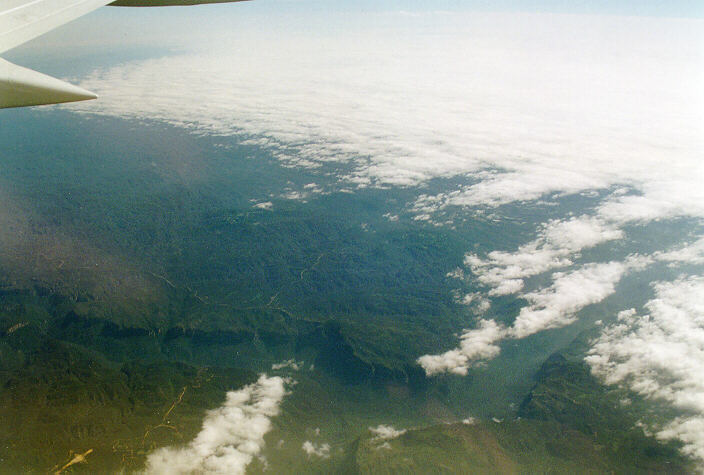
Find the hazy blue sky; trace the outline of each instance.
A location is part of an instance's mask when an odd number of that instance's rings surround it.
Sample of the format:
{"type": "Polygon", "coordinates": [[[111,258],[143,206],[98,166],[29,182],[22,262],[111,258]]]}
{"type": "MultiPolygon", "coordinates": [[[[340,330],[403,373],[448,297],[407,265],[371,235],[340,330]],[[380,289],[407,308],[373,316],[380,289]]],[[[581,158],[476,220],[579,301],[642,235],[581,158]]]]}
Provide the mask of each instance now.
{"type": "MultiPolygon", "coordinates": [[[[383,1],[367,0],[354,1],[340,0],[314,0],[310,1],[294,0],[254,0],[247,8],[252,11],[270,12],[273,5],[279,10],[294,12],[327,12],[344,11],[349,12],[402,10],[415,11],[442,10],[458,11],[463,10],[508,11],[574,13],[663,16],[704,17],[704,2],[697,0],[650,1],[626,0],[501,0],[494,1],[484,0],[438,0],[434,1],[400,0],[383,1]]],[[[223,8],[214,5],[211,9],[223,8]]]]}

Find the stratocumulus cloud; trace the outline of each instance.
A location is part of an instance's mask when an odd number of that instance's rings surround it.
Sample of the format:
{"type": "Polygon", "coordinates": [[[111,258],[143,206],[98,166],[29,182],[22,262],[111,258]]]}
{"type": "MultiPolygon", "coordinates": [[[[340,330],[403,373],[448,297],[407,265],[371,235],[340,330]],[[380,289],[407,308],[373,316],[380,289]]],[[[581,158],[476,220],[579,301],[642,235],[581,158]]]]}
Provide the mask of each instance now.
{"type": "Polygon", "coordinates": [[[615,285],[628,269],[628,265],[620,262],[611,262],[598,264],[588,264],[575,271],[565,273],[561,272],[553,274],[553,284],[548,288],[522,295],[530,303],[527,307],[523,307],[510,330],[510,335],[515,338],[523,338],[543,330],[567,325],[573,321],[577,312],[588,305],[599,302],[615,292],[615,285]]]}
{"type": "Polygon", "coordinates": [[[544,330],[561,327],[572,323],[576,317],[577,312],[588,305],[597,303],[615,292],[615,286],[629,270],[642,268],[652,261],[648,257],[632,257],[624,262],[590,263],[570,272],[558,272],[553,274],[553,282],[551,286],[521,296],[529,302],[528,306],[523,307],[511,326],[506,327],[492,320],[480,320],[477,328],[464,331],[460,338],[460,347],[437,355],[425,355],[418,358],[418,362],[429,376],[447,372],[462,375],[466,375],[470,367],[479,362],[494,358],[500,354],[499,342],[505,339],[520,339],[544,330]]]}
{"type": "Polygon", "coordinates": [[[264,437],[271,428],[271,418],[278,415],[280,405],[286,393],[286,380],[280,377],[269,377],[262,374],[256,383],[246,386],[240,390],[228,392],[224,405],[207,413],[201,431],[192,442],[183,447],[167,447],[156,450],[147,457],[146,472],[152,474],[188,474],[192,473],[235,474],[244,474],[247,467],[256,456],[260,454],[265,444],[264,437]]]}
{"type": "Polygon", "coordinates": [[[522,246],[514,252],[494,251],[489,253],[485,260],[473,254],[468,254],[465,258],[465,262],[479,282],[492,287],[488,294],[493,296],[516,293],[523,288],[523,279],[546,272],[557,267],[565,267],[572,264],[571,258],[575,253],[598,244],[623,237],[624,233],[613,225],[592,216],[583,216],[566,220],[553,220],[545,225],[538,238],[522,246]]]}
{"type": "Polygon", "coordinates": [[[681,263],[694,264],[704,264],[704,238],[669,251],[660,252],[656,253],[655,258],[662,261],[668,262],[673,266],[681,263]]]}
{"type": "Polygon", "coordinates": [[[604,328],[599,338],[594,341],[586,360],[594,374],[609,384],[623,385],[645,397],[672,406],[683,414],[661,427],[651,427],[659,438],[678,438],[685,443],[684,451],[704,461],[704,277],[698,276],[681,277],[673,282],[661,282],[654,284],[655,297],[644,305],[649,314],[641,316],[633,309],[621,312],[616,323],[604,328]]]}
{"type": "Polygon", "coordinates": [[[357,167],[343,178],[357,184],[415,185],[432,178],[474,174],[479,182],[454,192],[427,197],[428,207],[493,204],[534,199],[552,191],[573,193],[623,183],[640,189],[643,199],[619,200],[608,212],[647,215],[669,213],[702,214],[704,191],[698,184],[704,170],[700,160],[704,139],[704,93],[699,85],[703,67],[690,46],[702,40],[701,20],[690,20],[541,15],[463,14],[461,19],[435,29],[365,30],[364,35],[337,35],[323,40],[298,36],[280,45],[258,37],[255,32],[220,50],[203,49],[194,54],[133,62],[93,73],[81,85],[102,94],[98,103],[72,105],[73,110],[135,118],[158,119],[206,133],[246,135],[252,142],[269,147],[282,161],[307,167],[330,161],[350,161],[357,167]],[[667,196],[667,206],[649,204],[667,196]],[[501,170],[486,175],[485,169],[501,170]]]}

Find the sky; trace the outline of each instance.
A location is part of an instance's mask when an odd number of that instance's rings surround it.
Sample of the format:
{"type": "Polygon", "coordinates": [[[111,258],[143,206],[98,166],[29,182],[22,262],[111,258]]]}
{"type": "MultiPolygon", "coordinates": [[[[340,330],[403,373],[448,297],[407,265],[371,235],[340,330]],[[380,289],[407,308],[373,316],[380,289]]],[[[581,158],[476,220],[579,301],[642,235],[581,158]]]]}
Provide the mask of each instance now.
{"type": "MultiPolygon", "coordinates": [[[[553,196],[600,195],[595,207],[537,224],[536,233],[517,248],[478,254],[469,248],[453,275],[480,283],[482,291],[461,297],[477,316],[473,326],[457,329],[459,336],[435,354],[416,356],[429,378],[445,372],[462,377],[487,360],[500,357],[502,344],[573,323],[584,309],[614,294],[623,278],[662,265],[704,264],[704,235],[683,235],[677,245],[641,253],[630,235],[633,228],[683,218],[704,222],[704,29],[701,2],[514,2],[415,2],[256,2],[196,9],[150,10],[103,9],[14,53],[14,57],[54,57],[59,50],[111,52],[114,47],[158,47],[171,52],[96,66],[75,78],[80,86],[99,93],[100,100],[65,107],[66,112],[162,121],[201,134],[241,137],[268,150],[285,165],[315,170],[324,164],[345,163],[352,169],[336,177],[340,188],[401,187],[418,190],[407,208],[419,223],[446,226],[448,212],[489,213],[504,205],[539,202],[553,196]],[[525,304],[510,326],[491,317],[491,298],[507,295],[522,298],[525,304]],[[632,243],[631,255],[589,260],[586,251],[617,240],[632,243]],[[465,184],[437,192],[426,191],[432,179],[470,177],[465,184]],[[545,277],[544,285],[529,285],[535,275],[545,277]]],[[[622,385],[645,397],[681,410],[683,415],[664,426],[650,428],[658,437],[682,439],[688,452],[704,461],[704,392],[699,375],[704,364],[704,311],[701,273],[683,267],[676,281],[650,281],[653,298],[620,310],[593,344],[586,361],[603,381],[622,385]]],[[[262,447],[259,436],[249,443],[254,457],[262,447]]],[[[246,403],[255,386],[234,395],[246,403]]],[[[200,435],[186,451],[206,447],[200,435]]],[[[283,381],[276,381],[275,400],[280,401],[283,381]]],[[[219,424],[217,411],[205,423],[219,424]]],[[[311,445],[303,449],[317,454],[322,448],[311,445]]],[[[264,414],[263,425],[276,411],[264,414]]]]}
{"type": "Polygon", "coordinates": [[[209,36],[200,33],[220,29],[258,30],[274,36],[279,32],[304,31],[308,32],[335,31],[342,26],[354,24],[358,27],[384,24],[384,13],[406,12],[408,17],[421,13],[436,12],[456,13],[485,12],[572,14],[698,18],[704,17],[704,3],[695,0],[651,1],[622,0],[618,1],[510,0],[491,1],[483,0],[451,0],[429,1],[398,0],[382,2],[367,0],[353,2],[341,0],[326,1],[276,0],[256,0],[234,5],[211,5],[182,8],[140,8],[136,14],[133,8],[101,8],[89,15],[9,53],[9,57],[46,54],[55,48],[95,48],[105,44],[114,47],[129,45],[175,45],[180,46],[198,35],[202,41],[209,36]]]}

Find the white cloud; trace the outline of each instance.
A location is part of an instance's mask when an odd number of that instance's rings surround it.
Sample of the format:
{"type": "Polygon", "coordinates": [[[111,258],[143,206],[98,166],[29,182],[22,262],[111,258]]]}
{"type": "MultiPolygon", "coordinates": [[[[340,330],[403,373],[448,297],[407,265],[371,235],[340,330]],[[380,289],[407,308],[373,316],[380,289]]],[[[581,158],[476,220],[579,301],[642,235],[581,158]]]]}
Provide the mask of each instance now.
{"type": "Polygon", "coordinates": [[[510,335],[515,338],[522,338],[546,329],[564,326],[572,322],[577,312],[588,305],[597,303],[615,292],[615,286],[628,269],[627,264],[616,262],[598,264],[588,264],[575,271],[565,273],[561,272],[553,274],[554,283],[548,288],[522,295],[531,303],[528,307],[523,307],[510,330],[510,335]]]}
{"type": "Polygon", "coordinates": [[[480,320],[476,329],[465,331],[460,340],[460,347],[438,355],[425,355],[418,358],[418,362],[424,369],[428,376],[446,372],[462,375],[466,375],[470,364],[475,361],[493,358],[500,353],[500,347],[496,344],[506,336],[506,328],[492,320],[480,320]]]}
{"type": "Polygon", "coordinates": [[[615,292],[615,286],[628,270],[639,270],[652,261],[648,258],[635,256],[623,262],[592,263],[570,272],[558,272],[553,274],[553,282],[551,286],[521,296],[529,302],[528,306],[522,308],[511,326],[506,327],[492,320],[480,320],[476,329],[465,330],[460,339],[460,347],[441,354],[420,356],[417,361],[429,376],[447,372],[465,376],[471,366],[488,359],[494,358],[500,354],[499,343],[505,339],[520,339],[547,329],[565,326],[573,322],[578,311],[591,304],[597,303],[615,292]]]}
{"type": "Polygon", "coordinates": [[[489,296],[497,296],[502,295],[513,294],[519,292],[524,286],[524,281],[521,279],[506,279],[499,283],[499,285],[489,291],[489,296]]]}
{"type": "Polygon", "coordinates": [[[658,260],[669,262],[673,265],[681,263],[694,264],[704,264],[704,237],[692,243],[685,245],[670,251],[656,253],[654,257],[658,260]]]}
{"type": "Polygon", "coordinates": [[[305,185],[302,187],[310,193],[323,193],[323,189],[317,184],[313,182],[305,185]]]}
{"type": "Polygon", "coordinates": [[[492,204],[536,199],[551,191],[578,192],[625,184],[642,191],[642,198],[625,197],[603,212],[649,217],[665,213],[704,214],[702,149],[704,142],[704,94],[700,86],[704,67],[692,45],[701,43],[704,29],[699,20],[510,14],[462,14],[461,20],[452,16],[436,18],[432,26],[365,29],[363,35],[350,24],[350,34],[325,37],[300,35],[274,42],[253,32],[215,50],[212,43],[191,46],[198,53],[128,63],[94,73],[80,84],[102,95],[98,102],[71,106],[72,110],[165,121],[204,133],[247,135],[251,142],[270,147],[283,162],[309,167],[329,161],[349,161],[357,167],[347,178],[353,184],[413,185],[432,178],[472,174],[480,181],[457,192],[436,195],[434,206],[492,204]],[[487,175],[486,169],[502,170],[487,175]]]}
{"type": "Polygon", "coordinates": [[[654,283],[655,297],[644,306],[649,314],[641,316],[633,309],[619,313],[617,323],[604,328],[599,338],[595,340],[585,360],[591,366],[592,372],[606,383],[623,385],[645,397],[677,409],[683,414],[662,427],[652,428],[659,438],[678,438],[685,443],[684,451],[704,461],[704,277],[683,277],[673,282],[654,283]]]}
{"type": "Polygon", "coordinates": [[[285,192],[287,193],[281,195],[282,198],[290,200],[303,200],[305,199],[310,195],[306,192],[302,192],[296,191],[292,191],[285,192]]]}
{"type": "Polygon", "coordinates": [[[269,201],[265,202],[256,203],[255,205],[253,205],[255,208],[269,210],[273,209],[273,203],[269,201]]]}
{"type": "Polygon", "coordinates": [[[405,429],[398,430],[391,426],[387,425],[379,425],[376,427],[369,427],[370,432],[374,435],[373,440],[389,440],[394,439],[406,433],[405,429]]]}
{"type": "Polygon", "coordinates": [[[557,267],[565,267],[572,264],[572,256],[582,250],[605,242],[622,238],[624,234],[622,231],[598,218],[586,215],[565,220],[553,220],[544,225],[537,239],[519,247],[515,252],[494,251],[489,253],[484,260],[473,254],[468,254],[465,258],[465,263],[480,282],[493,288],[488,293],[493,296],[512,294],[522,290],[525,278],[543,273],[557,267]]]}
{"type": "Polygon", "coordinates": [[[305,441],[302,446],[302,450],[308,455],[308,457],[314,456],[322,458],[330,458],[330,445],[327,443],[325,443],[318,445],[310,441],[305,441]]]}
{"type": "Polygon", "coordinates": [[[565,249],[571,252],[576,252],[586,248],[592,247],[604,242],[619,239],[623,237],[624,233],[620,230],[596,217],[586,216],[562,221],[556,220],[547,224],[543,233],[543,238],[547,246],[556,249],[565,249]]]}
{"type": "Polygon", "coordinates": [[[299,362],[294,359],[290,359],[279,363],[272,364],[272,370],[279,370],[283,369],[290,368],[295,371],[298,371],[304,365],[303,361],[299,362]]]}
{"type": "Polygon", "coordinates": [[[280,405],[286,393],[286,380],[279,377],[268,377],[262,374],[256,383],[246,386],[240,390],[228,392],[224,405],[207,413],[200,432],[193,441],[183,447],[167,447],[158,449],[147,456],[146,472],[152,474],[223,473],[234,474],[244,474],[254,457],[258,456],[265,444],[264,436],[271,428],[271,418],[278,415],[280,405]]]}

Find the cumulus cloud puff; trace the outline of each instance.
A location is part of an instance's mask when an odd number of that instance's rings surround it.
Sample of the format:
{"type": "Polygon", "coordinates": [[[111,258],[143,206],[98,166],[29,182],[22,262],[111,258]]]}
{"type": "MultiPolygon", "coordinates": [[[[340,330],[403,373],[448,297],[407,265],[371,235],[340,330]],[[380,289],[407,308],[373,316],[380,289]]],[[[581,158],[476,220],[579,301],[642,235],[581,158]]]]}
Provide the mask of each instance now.
{"type": "Polygon", "coordinates": [[[330,458],[330,445],[327,443],[325,443],[318,445],[310,441],[305,441],[302,446],[302,450],[310,457],[314,456],[322,458],[330,458]]]}
{"type": "Polygon", "coordinates": [[[295,371],[299,371],[304,364],[303,360],[299,362],[294,359],[290,359],[284,361],[280,363],[276,363],[272,364],[272,370],[274,371],[289,368],[295,371]]]}
{"type": "Polygon", "coordinates": [[[507,332],[506,328],[492,320],[480,320],[477,328],[464,332],[460,339],[460,347],[438,355],[423,355],[417,361],[425,370],[428,376],[446,372],[462,375],[466,375],[472,361],[492,358],[500,354],[500,348],[496,343],[504,338],[507,332]]]}
{"type": "Polygon", "coordinates": [[[280,405],[286,393],[286,379],[261,375],[256,383],[246,386],[240,390],[228,392],[224,405],[207,413],[200,432],[193,441],[183,447],[167,447],[156,450],[147,457],[146,472],[152,474],[182,474],[199,473],[228,474],[244,474],[248,465],[259,454],[265,445],[264,436],[271,428],[271,418],[278,415],[280,405]]]}
{"type": "Polygon", "coordinates": [[[379,425],[376,427],[369,427],[370,432],[374,435],[373,439],[378,440],[389,440],[394,439],[406,433],[406,430],[404,429],[399,430],[389,425],[379,425]]]}
{"type": "Polygon", "coordinates": [[[672,406],[683,414],[661,428],[654,428],[657,436],[665,439],[678,438],[685,443],[684,451],[704,461],[704,276],[679,277],[675,282],[662,282],[654,284],[655,298],[646,303],[647,315],[638,315],[634,309],[621,312],[616,323],[604,328],[599,338],[595,340],[585,360],[591,367],[593,373],[607,383],[624,385],[642,396],[672,406]]]}

